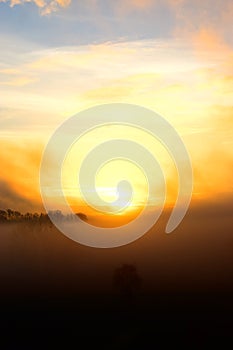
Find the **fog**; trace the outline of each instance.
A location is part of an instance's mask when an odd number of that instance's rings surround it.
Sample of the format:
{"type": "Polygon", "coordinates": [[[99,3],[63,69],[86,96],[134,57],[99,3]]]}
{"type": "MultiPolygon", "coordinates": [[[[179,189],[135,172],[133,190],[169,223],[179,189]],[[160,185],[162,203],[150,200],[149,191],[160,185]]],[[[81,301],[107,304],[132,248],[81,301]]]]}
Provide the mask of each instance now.
{"type": "Polygon", "coordinates": [[[165,211],[154,227],[146,234],[135,242],[118,248],[100,249],[87,247],[72,241],[59,232],[52,224],[26,223],[6,223],[0,225],[0,273],[2,284],[1,293],[7,294],[25,294],[36,293],[48,295],[51,293],[61,295],[68,293],[88,293],[93,294],[114,292],[113,281],[114,270],[123,264],[130,264],[135,266],[142,280],[142,289],[144,293],[162,292],[195,292],[200,293],[209,291],[214,292],[232,290],[233,262],[233,242],[232,229],[233,225],[232,206],[233,201],[229,199],[218,203],[204,203],[198,206],[193,204],[180,226],[172,234],[165,234],[165,228],[169,213],[165,211]]]}

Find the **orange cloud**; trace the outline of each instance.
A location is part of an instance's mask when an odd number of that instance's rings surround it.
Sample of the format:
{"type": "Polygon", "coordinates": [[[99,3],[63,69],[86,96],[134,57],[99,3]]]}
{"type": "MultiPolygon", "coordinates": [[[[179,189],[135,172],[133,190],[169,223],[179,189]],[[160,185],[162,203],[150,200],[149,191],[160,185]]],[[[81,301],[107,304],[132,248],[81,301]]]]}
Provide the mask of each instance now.
{"type": "Polygon", "coordinates": [[[120,15],[126,15],[132,11],[134,10],[141,11],[145,11],[151,8],[151,6],[155,4],[158,1],[156,0],[121,0],[119,1],[114,3],[114,7],[116,12],[120,15]]]}
{"type": "Polygon", "coordinates": [[[176,24],[174,30],[174,35],[177,37],[192,39],[194,36],[204,44],[207,44],[209,48],[213,49],[220,44],[226,43],[233,34],[232,22],[233,8],[233,4],[231,0],[215,0],[214,2],[211,0],[167,0],[173,11],[176,20],[176,24]]]}
{"type": "Polygon", "coordinates": [[[224,50],[225,52],[230,50],[228,46],[224,41],[224,40],[221,36],[221,35],[211,28],[207,28],[203,27],[193,34],[193,43],[202,50],[205,51],[209,51],[224,50]]]}
{"type": "Polygon", "coordinates": [[[0,190],[1,206],[6,208],[8,205],[15,204],[15,209],[19,206],[21,207],[18,209],[29,210],[37,209],[42,207],[41,202],[39,188],[39,182],[38,178],[40,162],[42,151],[42,147],[41,143],[32,142],[21,140],[10,141],[1,139],[1,145],[4,149],[0,156],[1,167],[0,182],[0,190]],[[19,203],[13,203],[12,197],[13,199],[13,194],[19,203]],[[3,191],[4,187],[3,184],[5,184],[5,190],[3,191]],[[4,193],[9,195],[3,196],[4,193]]]}
{"type": "Polygon", "coordinates": [[[127,5],[130,5],[140,9],[149,8],[147,7],[151,6],[154,1],[152,0],[129,0],[124,2],[129,4],[127,5]]]}
{"type": "Polygon", "coordinates": [[[71,0],[56,0],[56,2],[62,7],[64,7],[68,6],[71,2],[71,0]]]}

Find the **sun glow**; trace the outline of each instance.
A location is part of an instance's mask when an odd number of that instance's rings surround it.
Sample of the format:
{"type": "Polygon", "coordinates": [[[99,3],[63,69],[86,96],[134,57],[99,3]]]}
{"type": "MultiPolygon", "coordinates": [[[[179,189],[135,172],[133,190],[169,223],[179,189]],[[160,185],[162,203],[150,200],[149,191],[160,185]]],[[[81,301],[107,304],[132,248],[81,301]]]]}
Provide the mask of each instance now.
{"type": "MultiPolygon", "coordinates": [[[[113,216],[112,210],[116,216],[128,216],[137,215],[143,209],[145,205],[157,206],[162,203],[161,185],[155,176],[153,187],[153,196],[148,197],[148,185],[146,175],[142,169],[131,161],[126,159],[114,159],[104,164],[100,164],[100,167],[94,175],[95,179],[95,187],[91,188],[87,180],[82,183],[82,190],[79,186],[78,175],[83,161],[87,154],[99,144],[104,142],[109,139],[126,138],[133,141],[138,142],[151,152],[160,164],[166,178],[172,178],[172,182],[176,187],[176,169],[168,153],[160,143],[152,136],[142,130],[129,126],[110,125],[102,127],[94,130],[84,135],[71,146],[63,163],[62,174],[62,180],[63,192],[69,205],[76,211],[81,207],[88,206],[88,215],[99,215],[100,213],[113,216]],[[129,188],[121,188],[118,194],[118,184],[126,180],[131,186],[132,193],[129,193],[129,188]],[[97,193],[101,200],[106,203],[101,205],[98,200],[92,198],[92,193],[97,193]],[[88,195],[91,201],[87,203],[83,197],[83,193],[88,195]]],[[[172,190],[170,200],[174,200],[175,194],[172,190]]]]}

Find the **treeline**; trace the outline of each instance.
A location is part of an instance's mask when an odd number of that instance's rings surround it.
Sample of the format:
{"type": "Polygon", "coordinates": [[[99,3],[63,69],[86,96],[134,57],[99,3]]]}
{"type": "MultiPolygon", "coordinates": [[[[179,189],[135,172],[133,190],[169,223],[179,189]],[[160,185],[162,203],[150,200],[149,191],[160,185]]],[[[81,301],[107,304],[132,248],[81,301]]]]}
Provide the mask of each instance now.
{"type": "Polygon", "coordinates": [[[60,221],[74,221],[77,215],[81,220],[87,221],[87,216],[83,213],[69,214],[65,214],[60,211],[60,210],[51,211],[50,210],[49,215],[44,213],[36,213],[38,212],[32,213],[28,212],[24,214],[18,211],[15,211],[11,209],[8,209],[4,210],[0,210],[0,221],[1,223],[6,222],[28,222],[37,223],[35,222],[42,223],[49,223],[51,222],[50,217],[60,221]]]}

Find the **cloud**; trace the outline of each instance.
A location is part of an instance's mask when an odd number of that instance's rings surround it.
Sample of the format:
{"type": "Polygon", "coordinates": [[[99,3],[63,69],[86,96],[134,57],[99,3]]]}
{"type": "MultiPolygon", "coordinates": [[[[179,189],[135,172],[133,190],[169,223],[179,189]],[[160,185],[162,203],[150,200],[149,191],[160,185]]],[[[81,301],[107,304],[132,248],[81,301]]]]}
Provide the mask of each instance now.
{"type": "MultiPolygon", "coordinates": [[[[212,32],[206,33],[204,29],[194,38],[201,52],[215,50],[214,55],[208,54],[205,61],[197,60],[197,55],[193,54],[192,43],[188,46],[177,40],[143,40],[91,45],[75,46],[45,49],[40,48],[21,54],[21,50],[16,54],[8,55],[9,60],[0,71],[0,91],[1,99],[0,106],[5,112],[0,114],[1,121],[1,132],[8,131],[10,120],[19,120],[21,127],[27,123],[27,130],[35,130],[35,125],[40,126],[49,128],[56,125],[66,117],[76,113],[80,110],[99,103],[122,101],[129,103],[140,103],[159,112],[178,125],[189,115],[189,122],[201,115],[207,116],[209,106],[219,104],[229,105],[232,100],[232,63],[224,61],[229,58],[218,49],[218,40],[215,45],[211,41],[214,36],[212,32]],[[216,61],[216,52],[220,51],[221,58],[216,61]],[[23,58],[19,61],[13,62],[14,56],[23,58]],[[18,109],[17,113],[11,109],[18,109]]],[[[11,123],[10,131],[15,124],[11,123]]]]}
{"type": "Polygon", "coordinates": [[[64,8],[69,6],[71,2],[71,0],[0,0],[0,2],[6,3],[6,2],[10,4],[10,7],[13,7],[17,5],[23,5],[27,3],[34,3],[40,9],[40,13],[43,15],[47,15],[58,10],[60,8],[64,8]]]}
{"type": "Polygon", "coordinates": [[[205,42],[209,47],[213,48],[212,41],[214,45],[222,43],[226,41],[231,41],[233,30],[231,25],[233,12],[232,0],[215,0],[213,5],[213,0],[185,0],[179,1],[171,0],[167,0],[173,13],[175,20],[174,35],[185,38],[189,38],[196,34],[198,40],[198,36],[201,42],[205,42]]]}
{"type": "Polygon", "coordinates": [[[35,82],[35,79],[32,79],[28,77],[20,76],[22,77],[18,77],[7,81],[0,82],[0,85],[6,85],[11,86],[22,87],[32,83],[35,82]]]}
{"type": "Polygon", "coordinates": [[[156,2],[153,0],[121,0],[116,3],[117,7],[115,8],[119,10],[122,14],[126,14],[132,10],[135,10],[144,11],[150,8],[156,2]]]}
{"type": "Polygon", "coordinates": [[[231,51],[233,49],[230,49],[228,45],[224,42],[224,39],[219,35],[221,34],[217,33],[215,29],[206,27],[201,27],[198,31],[194,33],[193,38],[194,45],[196,45],[200,50],[205,51],[216,52],[217,50],[221,50],[221,52],[225,54],[231,51]]]}
{"type": "Polygon", "coordinates": [[[180,6],[188,0],[162,0],[164,1],[158,0],[120,0],[114,3],[115,2],[113,2],[115,10],[119,13],[123,15],[130,13],[132,11],[138,11],[145,12],[155,8],[157,9],[161,7],[161,6],[165,6],[171,8],[175,8],[180,6]]]}
{"type": "MultiPolygon", "coordinates": [[[[32,127],[35,121],[39,124],[52,121],[59,122],[60,118],[71,115],[88,105],[106,100],[127,98],[128,103],[136,101],[132,92],[136,90],[140,96],[150,96],[163,82],[158,80],[158,76],[170,78],[174,72],[190,70],[197,68],[191,57],[188,56],[187,49],[179,46],[173,41],[163,42],[154,40],[129,42],[111,43],[96,45],[75,46],[46,49],[37,49],[25,53],[20,50],[16,53],[8,54],[8,61],[0,70],[0,93],[1,97],[0,108],[6,110],[6,116],[12,117],[8,111],[14,108],[18,109],[18,119],[27,120],[32,127]],[[24,57],[19,61],[14,62],[14,57],[24,57]],[[171,66],[171,57],[173,57],[173,63],[171,66]]],[[[178,80],[170,83],[177,84],[178,80]]],[[[151,101],[155,100],[152,95],[151,101]]]]}
{"type": "Polygon", "coordinates": [[[1,139],[1,146],[4,150],[0,156],[1,167],[0,182],[0,207],[4,209],[9,207],[15,210],[19,209],[22,210],[35,210],[42,208],[39,190],[39,184],[38,177],[42,148],[41,143],[36,141],[30,142],[21,137],[14,140],[8,140],[1,139]]]}
{"type": "Polygon", "coordinates": [[[139,8],[146,8],[151,6],[153,2],[153,0],[129,0],[124,2],[127,2],[133,6],[139,8]]]}
{"type": "Polygon", "coordinates": [[[109,100],[118,102],[123,100],[131,94],[131,90],[133,93],[134,88],[132,87],[122,86],[118,86],[114,85],[116,86],[109,86],[92,90],[87,91],[82,97],[86,99],[96,100],[100,101],[104,101],[109,100]]]}
{"type": "MultiPolygon", "coordinates": [[[[192,42],[189,47],[177,40],[147,40],[131,41],[93,45],[74,46],[45,49],[37,48],[23,54],[8,54],[9,60],[3,65],[0,72],[2,81],[11,80],[11,85],[0,86],[1,106],[4,111],[0,113],[1,125],[1,133],[16,130],[16,136],[25,128],[27,133],[35,137],[40,125],[45,126],[42,130],[44,136],[54,121],[54,126],[67,117],[88,106],[114,101],[140,104],[155,110],[166,118],[184,135],[197,170],[195,191],[205,196],[227,190],[232,172],[231,164],[233,158],[228,149],[232,149],[232,122],[232,106],[228,108],[232,101],[232,62],[224,52],[220,60],[215,59],[222,43],[222,38],[209,28],[201,27],[192,38],[199,51],[213,52],[204,63],[199,63],[193,53],[192,42]],[[23,77],[36,78],[35,83],[22,87],[16,79],[23,77]],[[17,58],[15,63],[13,57],[17,58]]],[[[18,146],[10,152],[10,145],[2,141],[1,168],[1,180],[10,184],[12,189],[21,189],[20,193],[30,193],[31,189],[37,189],[38,165],[32,165],[26,148],[21,149],[21,141],[17,139],[18,146]]],[[[32,191],[32,197],[38,198],[38,191],[32,191]]],[[[39,155],[32,155],[32,159],[38,159],[39,155]]]]}
{"type": "Polygon", "coordinates": [[[32,212],[35,208],[35,204],[31,201],[23,196],[23,195],[18,193],[12,188],[10,184],[5,181],[0,180],[0,209],[1,209],[5,210],[9,208],[13,210],[19,210],[19,209],[23,211],[30,211],[31,208],[32,212]]]}

